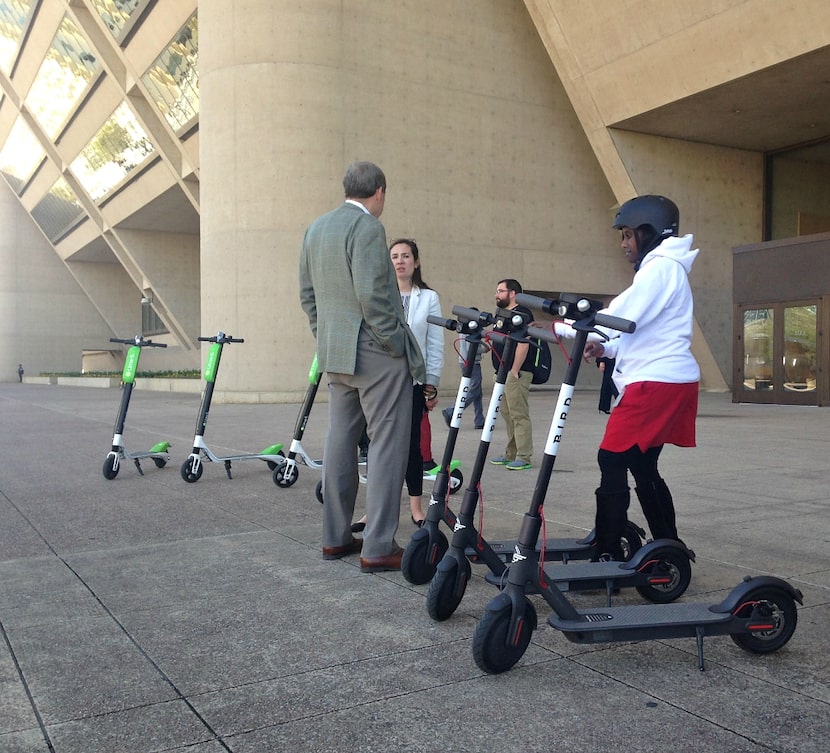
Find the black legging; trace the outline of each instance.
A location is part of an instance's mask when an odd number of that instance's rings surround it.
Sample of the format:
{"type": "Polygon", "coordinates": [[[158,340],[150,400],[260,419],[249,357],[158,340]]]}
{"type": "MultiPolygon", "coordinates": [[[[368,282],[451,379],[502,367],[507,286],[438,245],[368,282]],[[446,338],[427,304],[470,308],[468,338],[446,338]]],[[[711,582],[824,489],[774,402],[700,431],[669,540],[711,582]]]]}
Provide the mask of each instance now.
{"type": "Polygon", "coordinates": [[[423,385],[415,384],[413,390],[412,417],[409,444],[409,455],[405,479],[409,496],[421,496],[423,492],[423,459],[420,444],[422,418],[426,408],[423,385]]]}
{"type": "Polygon", "coordinates": [[[600,491],[604,493],[615,493],[628,489],[627,471],[631,471],[637,487],[644,488],[661,479],[657,467],[658,461],[663,445],[650,448],[644,452],[635,445],[624,452],[613,452],[601,449],[598,452],[598,462],[601,472],[600,491]]]}

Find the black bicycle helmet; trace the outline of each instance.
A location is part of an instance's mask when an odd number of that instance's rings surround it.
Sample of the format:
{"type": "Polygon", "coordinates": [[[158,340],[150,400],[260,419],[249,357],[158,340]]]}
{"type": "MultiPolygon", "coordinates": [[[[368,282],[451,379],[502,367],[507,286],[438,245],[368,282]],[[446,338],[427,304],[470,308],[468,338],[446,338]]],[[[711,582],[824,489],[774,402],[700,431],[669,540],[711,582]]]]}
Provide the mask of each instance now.
{"type": "Polygon", "coordinates": [[[613,228],[618,230],[625,226],[638,231],[638,240],[647,239],[639,251],[639,259],[642,260],[645,255],[659,245],[665,238],[679,235],[679,211],[677,205],[667,197],[656,195],[645,195],[631,199],[623,204],[618,211],[614,221],[613,228]]]}

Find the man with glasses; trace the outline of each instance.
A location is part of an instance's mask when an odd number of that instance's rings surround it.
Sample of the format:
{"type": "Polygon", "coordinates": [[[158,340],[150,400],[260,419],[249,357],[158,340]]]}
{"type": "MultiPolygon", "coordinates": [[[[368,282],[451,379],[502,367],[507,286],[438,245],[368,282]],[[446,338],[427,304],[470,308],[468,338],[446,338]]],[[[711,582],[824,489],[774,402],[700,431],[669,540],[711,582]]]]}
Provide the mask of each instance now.
{"type": "MultiPolygon", "coordinates": [[[[519,343],[516,348],[514,359],[505,384],[505,390],[500,411],[505,420],[508,440],[503,455],[492,458],[491,463],[504,466],[509,470],[526,470],[532,468],[531,460],[533,452],[532,427],[529,410],[529,390],[532,380],[533,356],[527,343],[519,343]]],[[[496,304],[500,309],[513,310],[527,315],[529,320],[533,318],[530,310],[516,303],[516,294],[522,292],[522,285],[516,279],[509,278],[498,281],[496,292],[496,304]]],[[[503,338],[496,336],[492,342],[492,360],[495,370],[499,368],[504,347],[503,338]]]]}

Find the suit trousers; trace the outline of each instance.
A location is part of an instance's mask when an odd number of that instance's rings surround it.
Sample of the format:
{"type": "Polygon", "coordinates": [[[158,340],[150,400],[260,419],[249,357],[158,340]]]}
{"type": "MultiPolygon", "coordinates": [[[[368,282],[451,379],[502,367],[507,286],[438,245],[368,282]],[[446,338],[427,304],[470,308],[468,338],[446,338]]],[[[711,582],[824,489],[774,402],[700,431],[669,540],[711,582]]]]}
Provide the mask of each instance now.
{"type": "Polygon", "coordinates": [[[352,540],[351,527],[359,483],[356,447],[365,423],[370,440],[367,467],[366,502],[367,522],[363,539],[362,557],[387,556],[396,550],[395,534],[399,524],[401,495],[408,455],[412,405],[412,379],[406,357],[393,357],[366,334],[362,333],[358,339],[355,375],[328,373],[329,405],[329,430],[326,438],[322,479],[324,500],[323,511],[323,547],[345,546],[352,540]]]}
{"type": "Polygon", "coordinates": [[[533,451],[532,426],[529,411],[529,390],[532,379],[532,373],[520,370],[518,379],[510,372],[505,385],[505,390],[500,411],[505,420],[508,440],[506,446],[504,456],[510,460],[518,458],[530,463],[533,451]]]}

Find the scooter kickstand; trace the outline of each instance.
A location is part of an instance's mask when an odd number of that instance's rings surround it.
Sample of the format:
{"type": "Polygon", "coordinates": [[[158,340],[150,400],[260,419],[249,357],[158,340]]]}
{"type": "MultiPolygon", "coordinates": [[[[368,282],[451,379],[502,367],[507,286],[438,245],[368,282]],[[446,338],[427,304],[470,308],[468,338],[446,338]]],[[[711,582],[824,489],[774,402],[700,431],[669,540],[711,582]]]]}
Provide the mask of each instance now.
{"type": "Polygon", "coordinates": [[[138,458],[134,458],[134,463],[136,467],[139,474],[143,476],[144,475],[143,470],[141,467],[140,462],[138,458]]]}
{"type": "Polygon", "coordinates": [[[228,479],[232,479],[231,468],[231,461],[229,460],[225,460],[224,462],[226,474],[227,474],[228,479]]]}
{"type": "Polygon", "coordinates": [[[696,629],[696,636],[698,656],[698,665],[700,671],[705,671],[704,657],[703,652],[703,639],[704,635],[703,628],[699,625],[696,629]]]}

